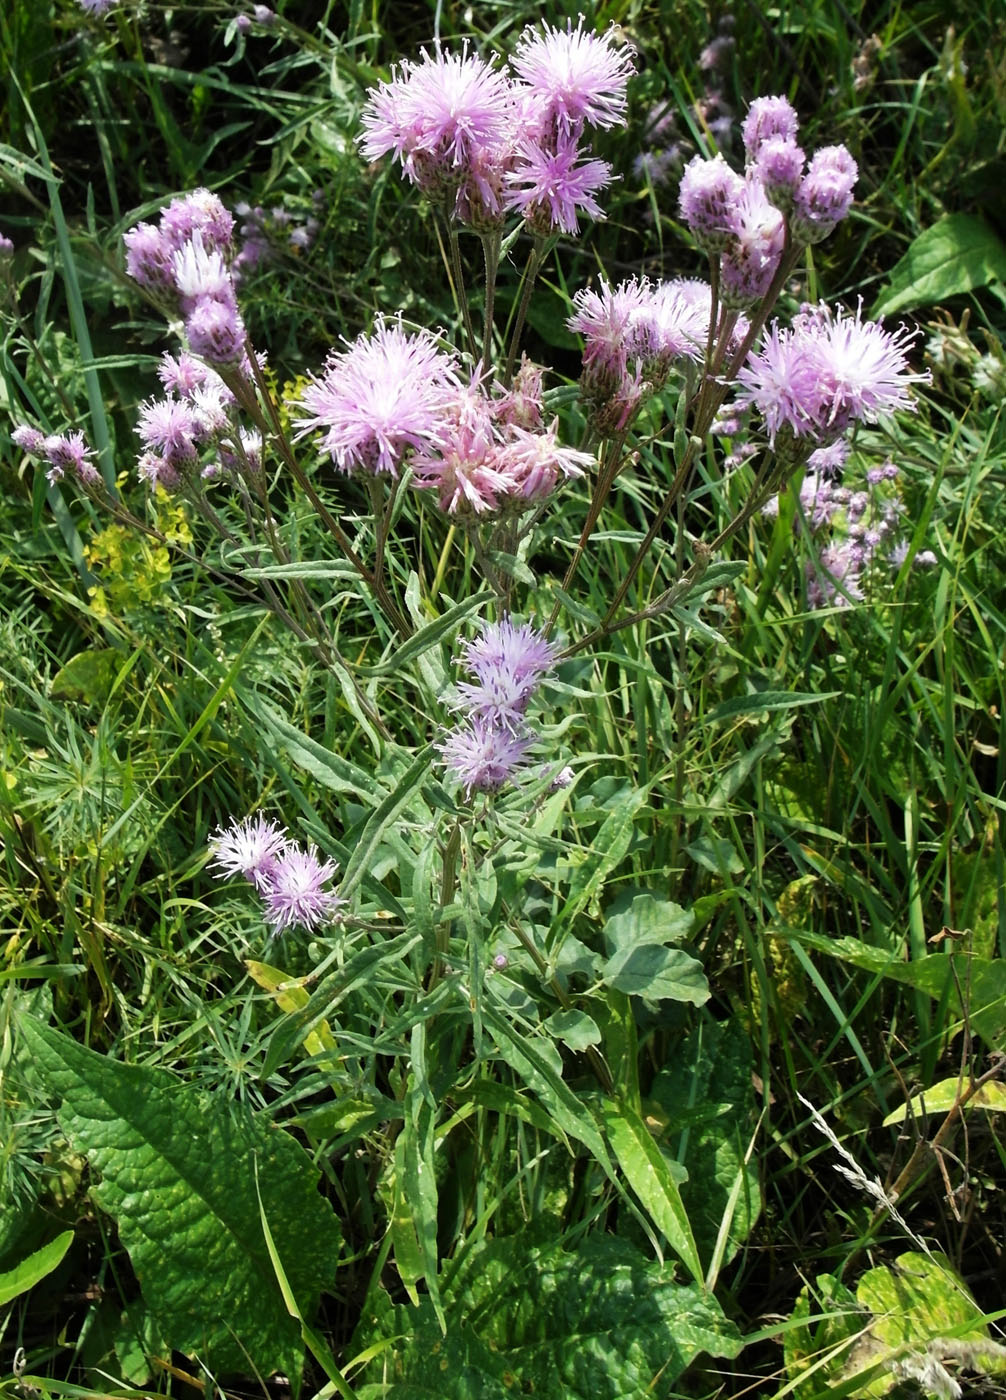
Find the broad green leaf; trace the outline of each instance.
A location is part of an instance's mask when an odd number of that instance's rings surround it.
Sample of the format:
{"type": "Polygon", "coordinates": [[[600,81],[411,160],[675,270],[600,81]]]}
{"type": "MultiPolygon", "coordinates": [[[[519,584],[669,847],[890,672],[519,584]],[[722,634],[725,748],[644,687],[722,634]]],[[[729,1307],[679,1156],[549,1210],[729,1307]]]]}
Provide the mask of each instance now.
{"type": "Polygon", "coordinates": [[[74,1231],[64,1232],[25,1259],[13,1269],[0,1274],[0,1307],[26,1292],[55,1270],[62,1261],[74,1238],[74,1231]]]}
{"type": "Polygon", "coordinates": [[[743,1027],[734,1021],[720,1022],[703,1015],[670,1062],[655,1076],[645,1108],[662,1125],[661,1137],[687,1169],[688,1178],[680,1192],[703,1260],[713,1260],[718,1248],[722,1262],[730,1260],[750,1233],[760,1211],[760,1184],[757,1166],[745,1160],[757,1117],[751,1078],[752,1062],[750,1040],[743,1027]]]}
{"type": "Polygon", "coordinates": [[[165,1071],[121,1063],[89,1050],[48,1027],[26,1020],[20,1030],[35,1070],[58,1102],[59,1123],[76,1150],[85,1153],[100,1182],[93,1188],[96,1202],[115,1219],[151,1314],[166,1343],[179,1350],[199,1354],[207,1365],[222,1372],[298,1373],[302,1356],[299,1324],[289,1315],[271,1263],[261,1225],[259,1194],[298,1305],[306,1317],[314,1313],[321,1290],[333,1283],[341,1236],[338,1222],[317,1189],[319,1174],[295,1139],[260,1120],[240,1113],[226,1101],[200,1094],[165,1071]]]}
{"type": "Polygon", "coordinates": [[[575,1051],[585,1050],[589,1046],[599,1044],[602,1038],[600,1030],[591,1016],[581,1011],[571,1009],[553,1013],[544,1023],[544,1029],[556,1039],[561,1041],[575,1051]]]}
{"type": "Polygon", "coordinates": [[[702,1284],[704,1275],[691,1226],[681,1195],[679,1182],[685,1175],[684,1170],[666,1159],[645,1123],[628,1105],[609,1100],[602,1107],[602,1120],[620,1167],[653,1221],[682,1260],[696,1282],[702,1284]]]}
{"type": "Polygon", "coordinates": [[[640,996],[649,1000],[675,1000],[700,1005],[710,998],[710,990],[700,963],[680,949],[673,949],[655,944],[643,944],[635,947],[629,945],[619,948],[601,969],[600,978],[603,983],[629,995],[640,996]]]}
{"type": "Polygon", "coordinates": [[[51,682],[49,694],[51,699],[81,701],[91,704],[103,705],[107,700],[124,661],[123,654],[112,648],[86,650],[76,654],[58,671],[51,682]]]}
{"type": "MultiPolygon", "coordinates": [[[[961,1093],[967,1086],[967,1080],[954,1076],[914,1095],[910,1101],[913,1118],[920,1119],[924,1114],[947,1113],[955,1106],[961,1093]]],[[[993,1081],[980,1087],[965,1105],[965,1111],[980,1108],[990,1112],[1006,1112],[1006,1084],[993,1081]]],[[[884,1127],[903,1121],[909,1116],[909,1104],[902,1104],[884,1118],[884,1127]]]]}
{"type": "Polygon", "coordinates": [[[604,931],[605,941],[610,952],[642,944],[678,944],[689,936],[694,922],[691,912],[670,901],[655,895],[651,891],[633,886],[623,891],[607,908],[604,931]]]}
{"type": "Polygon", "coordinates": [[[675,1267],[648,1260],[628,1241],[592,1234],[570,1253],[554,1244],[538,1247],[521,1238],[503,1236],[469,1248],[455,1272],[447,1299],[447,1336],[441,1339],[430,1306],[392,1308],[384,1299],[365,1339],[383,1336],[394,1340],[366,1373],[374,1382],[357,1387],[358,1400],[385,1396],[389,1400],[510,1400],[517,1395],[534,1395],[549,1400],[654,1400],[674,1394],[674,1382],[700,1353],[734,1357],[742,1341],[713,1298],[696,1287],[675,1281],[675,1267]],[[386,1391],[377,1387],[385,1375],[391,1383],[386,1391]]]}
{"type": "Polygon", "coordinates": [[[897,311],[934,303],[995,281],[1006,281],[1006,245],[991,227],[973,215],[958,213],[946,216],[917,236],[892,271],[889,281],[871,310],[871,317],[887,316],[897,311]]]}
{"type": "Polygon", "coordinates": [[[881,1265],[864,1273],[855,1290],[859,1305],[872,1315],[868,1336],[854,1348],[841,1377],[847,1381],[864,1371],[863,1383],[850,1392],[857,1397],[881,1397],[893,1388],[897,1380],[890,1363],[914,1355],[924,1359],[929,1343],[938,1341],[941,1354],[953,1355],[954,1343],[965,1344],[969,1370],[1004,1370],[1003,1358],[994,1354],[991,1345],[983,1355],[982,1344],[991,1342],[981,1313],[966,1287],[945,1258],[908,1251],[888,1265],[881,1265]]]}

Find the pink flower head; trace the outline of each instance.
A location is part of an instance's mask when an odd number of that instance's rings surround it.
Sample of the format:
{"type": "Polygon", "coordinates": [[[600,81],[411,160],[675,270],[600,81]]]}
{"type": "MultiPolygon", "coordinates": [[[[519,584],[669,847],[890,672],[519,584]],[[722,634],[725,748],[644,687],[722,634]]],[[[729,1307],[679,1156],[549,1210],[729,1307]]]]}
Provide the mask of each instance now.
{"type": "Polygon", "coordinates": [[[493,415],[497,424],[506,427],[518,427],[533,431],[541,426],[543,410],[542,389],[543,370],[528,360],[526,354],[522,353],[521,363],[514,377],[509,390],[504,390],[496,383],[494,389],[498,396],[493,405],[493,415]]]}
{"type": "Polygon", "coordinates": [[[440,508],[447,514],[482,515],[498,510],[507,497],[518,494],[517,480],[507,471],[493,417],[493,406],[477,379],[467,386],[458,388],[444,408],[437,436],[416,453],[411,463],[416,489],[437,490],[440,508]]]}
{"type": "Polygon", "coordinates": [[[240,314],[232,299],[222,300],[209,296],[197,298],[186,319],[185,330],[191,351],[213,365],[228,366],[241,363],[245,353],[246,331],[240,314]]]}
{"type": "Polygon", "coordinates": [[[439,437],[445,407],[457,389],[456,361],[440,349],[434,337],[425,330],[409,335],[399,322],[389,323],[381,320],[370,335],[363,334],[345,351],[331,355],[320,378],[313,379],[293,406],[305,409],[308,415],[294,420],[302,435],[314,429],[325,430],[320,445],[342,471],[388,472],[396,478],[408,451],[426,447],[439,437]]]}
{"type": "Polygon", "coordinates": [[[136,431],[146,449],[155,450],[175,468],[194,462],[197,455],[197,445],[202,439],[199,422],[189,401],[175,399],[151,399],[142,403],[136,431]]]}
{"type": "Polygon", "coordinates": [[[721,269],[724,304],[735,308],[749,306],[766,294],[779,264],[785,237],[784,217],[780,209],[768,200],[760,180],[756,174],[748,172],[743,191],[734,213],[735,239],[729,243],[723,254],[721,269]]]}
{"type": "Polygon", "coordinates": [[[321,861],[314,846],[303,849],[289,842],[276,858],[262,886],[267,920],[273,925],[276,932],[297,926],[312,930],[333,920],[345,902],[332,890],[325,887],[334,876],[338,867],[333,861],[321,861]]]}
{"type": "Polygon", "coordinates": [[[757,351],[753,351],[737,376],[741,385],[740,406],[753,405],[761,412],[771,442],[783,428],[793,437],[807,437],[823,446],[841,436],[853,422],[872,422],[897,410],[913,408],[908,386],[930,381],[929,373],[909,373],[906,351],[915,335],[905,327],[890,333],[878,322],[862,320],[861,305],[854,316],[840,310],[834,312],[822,305],[799,315],[787,331],[774,324],[757,351]]]}
{"type": "Polygon", "coordinates": [[[461,660],[468,672],[476,677],[477,685],[461,684],[457,687],[468,715],[514,728],[521,721],[533,694],[543,679],[555,667],[560,649],[542,633],[527,624],[515,625],[508,617],[497,623],[483,623],[479,637],[461,643],[461,660]]]}
{"type": "Polygon", "coordinates": [[[858,175],[858,168],[854,159],[843,145],[821,148],[814,155],[795,196],[792,223],[794,237],[805,243],[815,243],[827,236],[848,213],[853,201],[853,191],[858,175]]]}
{"type": "Polygon", "coordinates": [[[174,393],[183,398],[191,397],[192,393],[206,381],[210,373],[207,367],[187,353],[183,351],[176,358],[166,351],[162,357],[157,371],[158,377],[167,393],[174,393]]]}
{"type": "Polygon", "coordinates": [[[183,313],[189,314],[200,298],[210,298],[224,302],[235,303],[232,278],[219,249],[206,246],[201,231],[197,229],[189,240],[173,254],[172,261],[176,287],[179,294],[183,313]]]}
{"type": "Polygon", "coordinates": [[[767,198],[779,208],[787,211],[791,209],[801,184],[806,158],[802,149],[794,141],[780,137],[772,137],[761,143],[754,164],[754,169],[761,182],[767,198]]]}
{"type": "Polygon", "coordinates": [[[800,336],[805,327],[812,344],[811,354],[825,399],[824,408],[829,436],[841,435],[852,422],[874,422],[899,410],[912,410],[916,406],[908,391],[911,384],[932,382],[930,372],[912,373],[908,369],[907,351],[917,334],[904,326],[893,332],[886,331],[879,321],[862,320],[861,302],[853,316],[840,308],[833,312],[823,305],[812,312],[810,318],[797,317],[796,334],[800,336]]]}
{"type": "Polygon", "coordinates": [[[571,234],[578,232],[577,214],[582,212],[595,219],[603,217],[603,211],[594,196],[608,184],[612,170],[607,162],[597,159],[583,159],[575,137],[561,136],[553,149],[531,142],[521,142],[513,169],[507,173],[504,202],[508,208],[519,210],[530,228],[537,233],[546,234],[558,230],[571,234]]]}
{"type": "Polygon", "coordinates": [[[219,868],[215,878],[229,879],[240,875],[261,890],[265,888],[272,875],[277,859],[290,846],[286,834],[280,826],[260,813],[218,828],[210,838],[211,864],[219,868]]]}
{"type": "Polygon", "coordinates": [[[169,491],[175,490],[181,484],[182,478],[176,467],[167,461],[157,452],[149,451],[143,453],[137,461],[137,471],[139,478],[153,488],[160,487],[169,491]]]}
{"type": "Polygon", "coordinates": [[[15,427],[11,433],[11,438],[15,445],[26,453],[35,456],[41,456],[44,450],[45,436],[39,429],[26,424],[15,427]]]}
{"type": "Polygon", "coordinates": [[[449,732],[436,746],[444,761],[449,774],[461,782],[469,799],[473,792],[496,792],[522,767],[533,741],[530,735],[517,735],[476,717],[469,724],[449,732]]]}
{"type": "Polygon", "coordinates": [[[511,89],[508,77],[465,49],[461,54],[438,54],[432,57],[424,51],[420,63],[403,61],[391,80],[370,91],[362,119],[361,150],[370,162],[390,151],[401,162],[406,175],[432,197],[454,188],[469,163],[487,148],[493,150],[506,142],[511,112],[511,89]]]}
{"type": "Polygon", "coordinates": [[[627,82],[634,69],[629,50],[617,48],[612,30],[600,37],[584,29],[584,19],[581,15],[574,30],[570,20],[565,30],[544,24],[541,35],[527,28],[521,36],[512,59],[512,67],[531,90],[531,101],[542,135],[578,137],[585,124],[606,129],[625,122],[627,82]]]}
{"type": "Polygon", "coordinates": [[[83,433],[79,431],[72,431],[68,434],[46,437],[41,450],[49,465],[46,475],[51,484],[61,480],[67,472],[76,477],[81,484],[87,486],[98,485],[102,479],[92,460],[95,451],[87,446],[83,433]]]}
{"type": "Polygon", "coordinates": [[[509,438],[500,451],[500,459],[504,473],[510,484],[509,491],[522,501],[535,502],[546,499],[552,492],[561,476],[566,478],[582,476],[585,468],[594,464],[594,459],[590,454],[561,446],[558,440],[558,417],[545,432],[533,432],[516,426],[511,428],[509,438]]]}
{"type": "Polygon", "coordinates": [[[198,232],[207,251],[229,251],[233,237],[234,219],[217,196],[205,188],[200,188],[172,201],[161,214],[160,225],[161,232],[174,250],[179,250],[198,232]]]}
{"type": "Polygon", "coordinates": [[[155,295],[175,297],[174,269],[172,260],[174,249],[169,241],[158,228],[148,223],[140,223],[124,235],[124,243],[126,250],[126,269],[129,276],[145,290],[155,295]]]}
{"type": "Polygon", "coordinates": [[[771,139],[780,138],[795,143],[799,125],[797,113],[787,98],[780,96],[768,96],[754,100],[742,125],[742,136],[747,154],[750,162],[756,158],[763,143],[771,139]]]}
{"type": "Polygon", "coordinates": [[[679,206],[682,219],[687,224],[700,248],[708,252],[720,251],[728,245],[734,233],[734,217],[736,208],[744,193],[745,182],[727,163],[720,154],[710,160],[696,155],[684,169],[679,188],[679,206]]]}

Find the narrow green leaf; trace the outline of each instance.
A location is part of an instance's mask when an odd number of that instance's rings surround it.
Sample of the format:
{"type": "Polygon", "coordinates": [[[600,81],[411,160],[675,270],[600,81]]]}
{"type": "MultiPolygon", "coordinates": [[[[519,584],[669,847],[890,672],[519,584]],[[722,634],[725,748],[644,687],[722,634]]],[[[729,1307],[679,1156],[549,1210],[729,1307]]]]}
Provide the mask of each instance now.
{"type": "Polygon", "coordinates": [[[0,1306],[5,1305],[32,1288],[57,1268],[67,1252],[74,1238],[74,1232],[70,1230],[62,1233],[20,1263],[13,1269],[0,1274],[0,1306]]]}
{"type": "Polygon", "coordinates": [[[374,775],[328,749],[289,723],[271,707],[243,690],[237,693],[242,702],[268,729],[281,742],[291,761],[331,790],[351,794],[364,802],[375,804],[382,791],[374,775]]]}
{"type": "Polygon", "coordinates": [[[691,1227],[678,1185],[667,1162],[642,1119],[629,1106],[609,1100],[603,1106],[602,1119],[620,1167],[653,1221],[679,1256],[698,1285],[704,1285],[704,1273],[691,1227]]]}
{"type": "Polygon", "coordinates": [[[549,1053],[556,1057],[554,1047],[539,1037],[520,1034],[507,1018],[487,1002],[483,1007],[483,1017],[486,1028],[493,1036],[500,1055],[539,1098],[565,1133],[584,1143],[607,1174],[611,1176],[611,1165],[602,1137],[590,1112],[562,1079],[561,1072],[548,1058],[549,1053]]]}
{"type": "Polygon", "coordinates": [[[370,676],[380,676],[397,673],[401,668],[446,638],[454,635],[466,617],[486,604],[495,595],[484,589],[450,608],[403,643],[387,661],[372,667],[359,667],[360,674],[370,676]]]}
{"type": "Polygon", "coordinates": [[[706,725],[748,714],[787,710],[828,701],[840,695],[840,691],[809,693],[777,691],[766,691],[753,694],[733,697],[720,703],[698,720],[697,724],[706,725]]]}
{"type": "Polygon", "coordinates": [[[385,831],[409,802],[429,767],[433,751],[432,745],[427,745],[419,753],[407,770],[398,786],[380,803],[366,823],[347,865],[339,890],[347,899],[368,871],[374,854],[385,831]]]}
{"type": "Polygon", "coordinates": [[[635,788],[626,792],[624,799],[606,817],[590,846],[588,857],[574,872],[568,897],[553,922],[550,939],[569,926],[575,917],[590,905],[598,897],[606,878],[625,856],[631,843],[635,816],[646,800],[648,793],[647,788],[635,788]]]}

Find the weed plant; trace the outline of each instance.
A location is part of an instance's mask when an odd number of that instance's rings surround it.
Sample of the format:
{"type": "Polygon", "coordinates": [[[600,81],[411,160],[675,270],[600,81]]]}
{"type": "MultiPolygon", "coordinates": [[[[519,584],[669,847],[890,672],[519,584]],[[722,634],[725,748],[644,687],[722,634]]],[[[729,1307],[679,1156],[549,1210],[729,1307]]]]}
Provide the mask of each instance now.
{"type": "Polygon", "coordinates": [[[1000,1394],[1002,1385],[1005,992],[1003,476],[1004,21],[998,7],[793,0],[777,7],[607,4],[581,23],[577,7],[158,6],[49,0],[0,13],[4,66],[0,495],[0,1388],[14,1398],[208,1392],[404,1397],[1000,1394]],[[516,112],[479,105],[503,184],[470,182],[471,131],[444,150],[406,120],[417,75],[483,58],[535,88],[542,36],[587,54],[598,100],[585,133],[570,106],[508,151],[516,112]],[[799,175],[736,234],[741,172],[757,155],[751,103],[786,95],[807,153],[841,144],[859,169],[848,211],[845,157],[829,157],[828,218],[811,230],[799,175]],[[885,365],[855,404],[825,392],[841,340],[885,365]],[[179,256],[159,281],[142,255],[173,227],[179,256]]]}

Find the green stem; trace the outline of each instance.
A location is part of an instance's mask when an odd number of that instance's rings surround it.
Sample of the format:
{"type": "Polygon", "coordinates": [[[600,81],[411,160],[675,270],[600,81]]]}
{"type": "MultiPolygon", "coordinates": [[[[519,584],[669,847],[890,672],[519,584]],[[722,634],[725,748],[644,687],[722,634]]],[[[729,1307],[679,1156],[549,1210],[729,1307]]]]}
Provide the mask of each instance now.
{"type": "Polygon", "coordinates": [[[503,378],[504,387],[509,388],[512,383],[515,360],[521,338],[534,285],[544,259],[549,240],[543,236],[535,235],[523,275],[520,299],[512,331],[503,378]]]}
{"type": "Polygon", "coordinates": [[[463,269],[461,261],[459,241],[456,224],[448,215],[448,235],[454,283],[454,294],[463,318],[468,348],[473,360],[476,356],[476,340],[467,296],[465,292],[463,269]]]}
{"type": "Polygon", "coordinates": [[[485,267],[485,317],[482,371],[484,377],[489,377],[492,361],[492,348],[494,323],[495,293],[501,243],[501,237],[499,231],[482,235],[481,239],[483,248],[485,267]]]}

